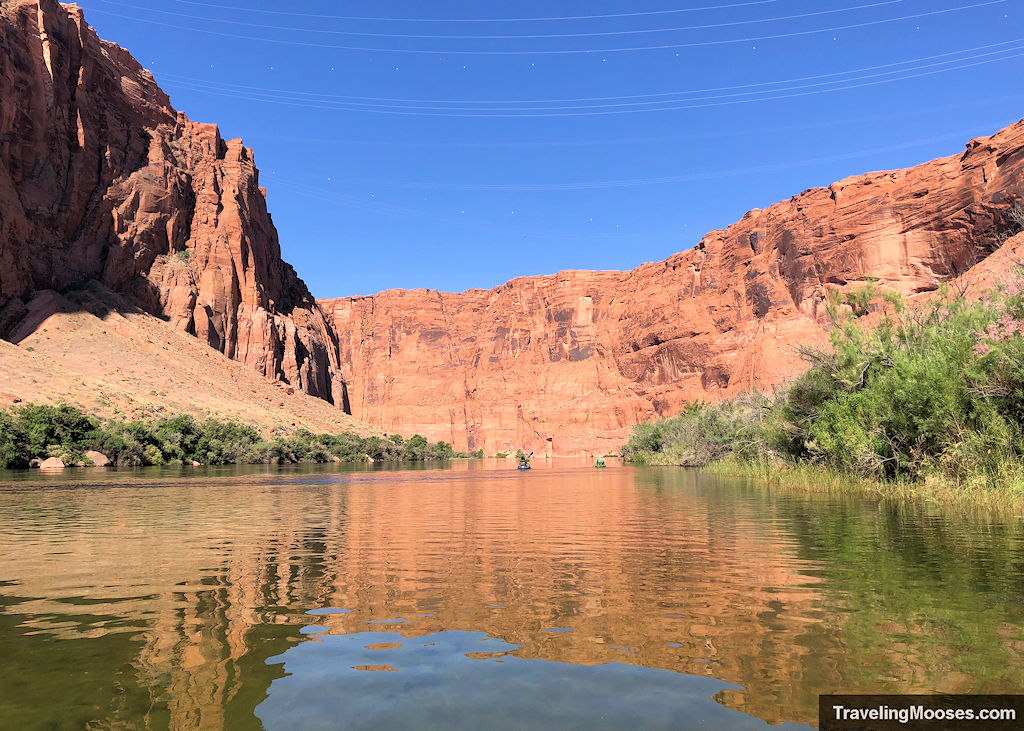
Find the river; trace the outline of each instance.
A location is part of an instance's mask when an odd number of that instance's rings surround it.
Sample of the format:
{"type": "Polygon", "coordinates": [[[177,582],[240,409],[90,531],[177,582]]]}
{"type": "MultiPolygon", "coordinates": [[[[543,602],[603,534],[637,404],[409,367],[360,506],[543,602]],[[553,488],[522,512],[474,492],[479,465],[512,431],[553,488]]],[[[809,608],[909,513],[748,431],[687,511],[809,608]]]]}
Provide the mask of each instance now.
{"type": "Polygon", "coordinates": [[[371,470],[346,467],[113,471],[77,470],[56,476],[0,472],[0,718],[10,728],[269,728],[751,728],[816,722],[818,693],[1019,692],[1024,682],[1024,526],[1020,519],[946,513],[934,507],[775,490],[690,470],[534,460],[534,470],[519,473],[502,460],[482,460],[416,470],[371,470]]]}

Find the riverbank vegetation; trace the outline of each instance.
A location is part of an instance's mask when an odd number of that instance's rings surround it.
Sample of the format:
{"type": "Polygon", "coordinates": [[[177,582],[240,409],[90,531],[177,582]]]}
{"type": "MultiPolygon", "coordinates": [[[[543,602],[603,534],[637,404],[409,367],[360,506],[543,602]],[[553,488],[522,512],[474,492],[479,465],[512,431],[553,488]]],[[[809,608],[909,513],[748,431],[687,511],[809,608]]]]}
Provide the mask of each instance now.
{"type": "Polygon", "coordinates": [[[446,442],[430,443],[419,434],[406,439],[398,435],[364,437],[351,433],[317,434],[301,429],[291,434],[265,438],[255,428],[241,423],[211,419],[201,421],[186,415],[150,421],[99,420],[69,405],[56,406],[28,404],[0,413],[0,468],[23,468],[38,460],[57,457],[67,464],[87,463],[86,452],[99,452],[117,466],[136,466],[174,464],[283,464],[304,462],[361,461],[414,461],[437,460],[483,455],[457,452],[446,442]]]}
{"type": "Polygon", "coordinates": [[[843,297],[834,294],[828,305],[833,327],[830,348],[801,350],[810,369],[773,397],[755,393],[717,404],[692,403],[677,416],[638,426],[622,454],[635,463],[728,467],[758,473],[814,470],[881,485],[941,485],[961,491],[992,489],[1024,496],[1024,299],[1020,283],[1011,283],[977,302],[947,289],[925,304],[910,306],[899,295],[876,293],[871,285],[843,297]]]}

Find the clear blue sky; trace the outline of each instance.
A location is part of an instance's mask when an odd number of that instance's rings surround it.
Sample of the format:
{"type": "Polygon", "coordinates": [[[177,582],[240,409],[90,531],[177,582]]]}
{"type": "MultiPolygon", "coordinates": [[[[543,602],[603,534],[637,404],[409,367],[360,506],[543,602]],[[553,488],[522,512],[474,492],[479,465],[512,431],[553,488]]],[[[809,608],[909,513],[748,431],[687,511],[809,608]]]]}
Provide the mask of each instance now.
{"type": "Polygon", "coordinates": [[[241,137],[254,149],[285,255],[318,297],[367,294],[388,288],[426,287],[450,291],[498,285],[515,276],[574,269],[627,269],[690,248],[709,230],[727,226],[747,211],[853,174],[911,165],[962,150],[963,142],[1024,118],[1024,0],[671,0],[484,3],[461,0],[356,2],[254,0],[78,0],[101,36],[127,47],[169,93],[174,105],[197,121],[217,122],[226,138],[241,137]]]}

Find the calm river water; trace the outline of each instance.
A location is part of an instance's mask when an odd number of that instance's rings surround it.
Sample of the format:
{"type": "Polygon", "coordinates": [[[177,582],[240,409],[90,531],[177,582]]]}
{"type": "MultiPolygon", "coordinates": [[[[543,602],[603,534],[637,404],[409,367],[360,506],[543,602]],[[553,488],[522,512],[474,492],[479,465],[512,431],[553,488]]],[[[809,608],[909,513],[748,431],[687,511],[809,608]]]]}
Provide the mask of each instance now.
{"type": "Polygon", "coordinates": [[[1021,521],[949,516],[928,508],[774,491],[681,469],[612,466],[603,470],[557,460],[521,474],[502,462],[459,462],[446,469],[383,471],[323,470],[117,473],[89,471],[54,478],[0,473],[0,549],[0,720],[9,728],[489,728],[761,728],[778,723],[814,724],[821,692],[1020,692],[1024,685],[1024,531],[1021,521]]]}

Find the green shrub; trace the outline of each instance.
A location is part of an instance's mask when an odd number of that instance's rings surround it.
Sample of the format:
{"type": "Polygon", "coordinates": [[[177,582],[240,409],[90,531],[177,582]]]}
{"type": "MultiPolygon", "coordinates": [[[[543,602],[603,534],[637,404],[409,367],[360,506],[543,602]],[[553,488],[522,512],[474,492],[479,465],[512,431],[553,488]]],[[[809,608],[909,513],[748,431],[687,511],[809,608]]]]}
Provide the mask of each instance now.
{"type": "Polygon", "coordinates": [[[153,444],[149,444],[144,448],[143,455],[145,464],[150,465],[160,465],[164,464],[164,459],[160,449],[153,444]]]}
{"type": "Polygon", "coordinates": [[[692,404],[675,417],[637,426],[622,455],[636,462],[701,465],[725,459],[809,462],[876,479],[922,479],[935,473],[960,484],[1002,485],[1024,473],[1024,305],[1020,283],[1012,283],[983,302],[970,302],[945,290],[924,305],[911,307],[894,294],[877,295],[872,287],[830,298],[829,311],[833,319],[830,348],[803,352],[811,367],[771,401],[754,396],[714,405],[692,404]],[[861,327],[856,320],[874,311],[879,317],[872,328],[861,327]]]}
{"type": "Polygon", "coordinates": [[[13,409],[13,415],[17,422],[17,430],[24,440],[23,444],[29,459],[47,455],[47,448],[52,445],[61,445],[73,450],[82,451],[86,446],[89,438],[98,426],[98,422],[88,417],[78,409],[67,405],[50,406],[30,404],[13,409]]]}
{"type": "Polygon", "coordinates": [[[736,400],[717,404],[698,402],[687,404],[679,415],[656,422],[638,425],[632,438],[620,451],[624,459],[638,463],[668,463],[701,466],[727,458],[735,458],[745,461],[757,460],[765,451],[765,439],[763,422],[768,405],[768,400],[756,392],[736,400]]]}
{"type": "Polygon", "coordinates": [[[199,463],[213,465],[241,463],[281,464],[303,462],[317,463],[366,460],[399,461],[443,460],[470,455],[456,452],[445,442],[431,443],[419,434],[405,441],[399,434],[385,439],[377,436],[365,437],[350,433],[316,434],[302,428],[289,436],[279,435],[265,441],[251,425],[209,419],[199,422],[188,414],[149,421],[98,421],[69,406],[26,405],[0,414],[0,468],[27,467],[31,459],[57,456],[69,463],[82,462],[84,451],[97,450],[108,456],[115,465],[128,466],[199,463]]]}
{"type": "Polygon", "coordinates": [[[624,458],[632,460],[641,455],[660,452],[665,444],[663,429],[671,420],[656,422],[649,422],[638,424],[634,429],[629,441],[622,449],[624,458]]]}
{"type": "Polygon", "coordinates": [[[23,450],[24,436],[20,430],[20,425],[10,413],[0,412],[0,468],[8,468],[21,467],[27,465],[29,459],[23,450]]]}

